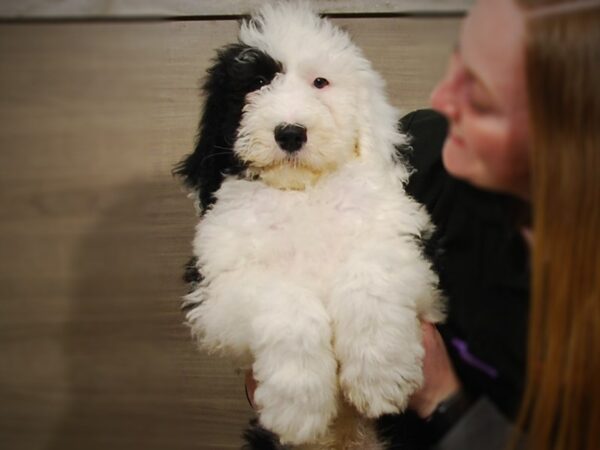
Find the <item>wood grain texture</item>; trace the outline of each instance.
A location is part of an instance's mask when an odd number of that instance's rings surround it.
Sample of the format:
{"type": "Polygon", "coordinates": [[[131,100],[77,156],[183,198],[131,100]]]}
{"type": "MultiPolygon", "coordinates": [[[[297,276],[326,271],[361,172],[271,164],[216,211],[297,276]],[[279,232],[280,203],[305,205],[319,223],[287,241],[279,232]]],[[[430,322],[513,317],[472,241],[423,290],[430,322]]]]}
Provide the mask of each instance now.
{"type": "MultiPolygon", "coordinates": [[[[192,148],[199,112],[198,81],[208,65],[214,49],[235,39],[235,21],[156,22],[152,23],[0,25],[0,357],[0,448],[15,450],[228,449],[239,448],[241,431],[252,414],[243,395],[242,378],[228,363],[196,351],[178,309],[178,298],[186,292],[179,274],[188,256],[195,218],[192,205],[170,173],[173,164],[192,148]]],[[[407,110],[427,105],[428,92],[442,72],[457,31],[456,19],[339,19],[387,79],[393,102],[407,110]]]]}
{"type": "MultiPolygon", "coordinates": [[[[265,2],[265,0],[179,0],[175,1],[155,0],[3,0],[0,4],[0,17],[9,18],[26,18],[111,17],[168,17],[187,16],[232,15],[246,14],[265,2]]],[[[312,0],[318,11],[326,13],[362,14],[369,13],[441,13],[458,13],[466,11],[474,1],[472,0],[312,0]]]]}

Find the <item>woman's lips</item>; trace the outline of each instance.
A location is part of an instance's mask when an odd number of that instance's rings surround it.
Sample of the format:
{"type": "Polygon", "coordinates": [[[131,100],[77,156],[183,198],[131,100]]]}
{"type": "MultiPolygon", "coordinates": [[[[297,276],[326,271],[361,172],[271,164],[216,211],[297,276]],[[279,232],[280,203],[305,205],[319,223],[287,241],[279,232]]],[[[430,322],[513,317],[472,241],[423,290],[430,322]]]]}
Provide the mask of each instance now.
{"type": "Polygon", "coordinates": [[[452,131],[449,135],[449,138],[451,142],[455,144],[463,147],[465,142],[464,139],[455,133],[453,132],[452,131]]]}

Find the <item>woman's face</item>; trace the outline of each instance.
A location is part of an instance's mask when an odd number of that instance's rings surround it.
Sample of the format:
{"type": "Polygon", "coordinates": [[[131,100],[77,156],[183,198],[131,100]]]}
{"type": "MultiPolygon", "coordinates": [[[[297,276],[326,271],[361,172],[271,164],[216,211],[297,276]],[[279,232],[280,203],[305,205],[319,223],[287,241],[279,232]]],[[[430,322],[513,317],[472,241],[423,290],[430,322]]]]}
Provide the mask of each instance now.
{"type": "Polygon", "coordinates": [[[443,162],[449,173],[482,188],[509,193],[527,200],[530,195],[530,170],[528,136],[528,121],[524,61],[524,17],[512,0],[479,0],[464,21],[458,46],[453,55],[447,73],[434,90],[431,98],[432,106],[446,116],[450,124],[449,133],[443,149],[443,162]]]}

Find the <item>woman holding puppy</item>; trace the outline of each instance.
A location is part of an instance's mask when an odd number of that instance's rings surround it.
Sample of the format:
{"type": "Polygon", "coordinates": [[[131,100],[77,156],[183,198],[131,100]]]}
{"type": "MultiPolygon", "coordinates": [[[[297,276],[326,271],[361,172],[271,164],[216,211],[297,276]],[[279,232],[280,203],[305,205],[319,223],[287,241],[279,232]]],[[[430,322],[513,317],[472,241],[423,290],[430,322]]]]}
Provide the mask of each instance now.
{"type": "MultiPolygon", "coordinates": [[[[529,449],[600,449],[600,387],[595,378],[600,369],[600,76],[600,1],[579,0],[479,0],[464,23],[460,39],[446,75],[432,93],[432,106],[448,118],[449,128],[442,152],[443,165],[451,175],[482,189],[509,194],[532,207],[532,223],[521,230],[523,238],[530,243],[532,284],[528,335],[526,387],[518,422],[527,435],[525,447],[529,449]]],[[[444,346],[439,345],[439,334],[431,327],[426,326],[425,388],[413,398],[413,407],[421,417],[429,417],[439,404],[459,392],[461,381],[453,371],[444,346]]],[[[459,298],[451,298],[450,309],[460,302],[459,298]]],[[[509,331],[513,324],[503,323],[509,331]]],[[[466,441],[462,449],[471,448],[466,441]]]]}

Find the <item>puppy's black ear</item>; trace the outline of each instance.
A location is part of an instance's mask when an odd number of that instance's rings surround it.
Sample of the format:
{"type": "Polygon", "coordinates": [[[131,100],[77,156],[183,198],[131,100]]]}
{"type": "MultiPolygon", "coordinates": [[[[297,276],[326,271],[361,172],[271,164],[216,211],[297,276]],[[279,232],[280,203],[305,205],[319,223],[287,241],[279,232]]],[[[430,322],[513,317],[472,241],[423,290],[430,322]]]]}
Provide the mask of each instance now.
{"type": "Polygon", "coordinates": [[[245,97],[245,92],[241,92],[235,80],[235,67],[239,56],[248,48],[240,44],[234,44],[219,50],[212,67],[208,69],[207,76],[202,87],[205,100],[204,108],[201,117],[194,151],[174,167],[173,174],[182,177],[185,185],[197,192],[201,210],[206,210],[214,201],[214,194],[219,188],[226,175],[239,173],[244,169],[243,165],[233,152],[233,147],[241,118],[245,97]]]}

